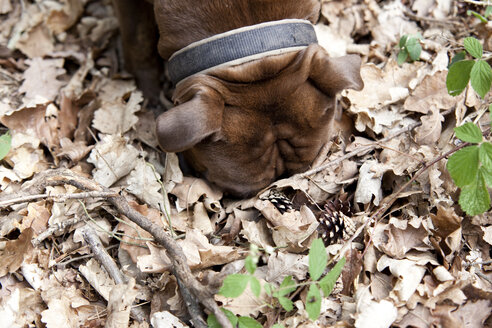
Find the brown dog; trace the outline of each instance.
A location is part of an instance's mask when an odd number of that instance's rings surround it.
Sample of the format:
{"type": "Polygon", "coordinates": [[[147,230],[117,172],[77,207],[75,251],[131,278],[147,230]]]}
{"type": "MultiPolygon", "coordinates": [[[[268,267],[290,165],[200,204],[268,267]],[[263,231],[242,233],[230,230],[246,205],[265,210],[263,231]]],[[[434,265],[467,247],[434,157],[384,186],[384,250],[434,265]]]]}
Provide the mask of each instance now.
{"type": "MultiPolygon", "coordinates": [[[[183,152],[189,163],[206,178],[225,190],[237,195],[249,195],[266,186],[282,174],[290,174],[304,170],[312,163],[321,148],[336,132],[333,127],[337,115],[335,103],[337,93],[347,88],[360,90],[363,85],[360,75],[360,60],[358,56],[330,58],[324,49],[315,42],[307,46],[264,56],[257,56],[243,62],[216,66],[185,78],[177,84],[174,96],[176,107],[160,115],[157,119],[157,134],[161,147],[168,152],[183,152]]],[[[242,27],[288,19],[300,19],[315,22],[319,14],[319,0],[155,0],[154,9],[160,36],[158,50],[161,56],[166,59],[181,49],[199,44],[206,39],[225,32],[232,33],[242,27]]],[[[131,50],[126,50],[125,58],[147,96],[152,97],[153,92],[150,80],[155,79],[156,68],[151,48],[147,53],[141,45],[138,54],[128,54],[131,50]]],[[[131,49],[138,38],[145,39],[140,32],[125,33],[123,25],[122,30],[124,47],[131,49]]],[[[147,6],[138,0],[117,0],[120,19],[125,25],[123,7],[147,6]]],[[[141,8],[133,10],[133,25],[138,25],[140,17],[135,18],[135,13],[148,17],[141,8]]],[[[146,26],[145,31],[151,31],[153,27],[146,26]]],[[[147,17],[146,25],[151,25],[147,17]]]]}

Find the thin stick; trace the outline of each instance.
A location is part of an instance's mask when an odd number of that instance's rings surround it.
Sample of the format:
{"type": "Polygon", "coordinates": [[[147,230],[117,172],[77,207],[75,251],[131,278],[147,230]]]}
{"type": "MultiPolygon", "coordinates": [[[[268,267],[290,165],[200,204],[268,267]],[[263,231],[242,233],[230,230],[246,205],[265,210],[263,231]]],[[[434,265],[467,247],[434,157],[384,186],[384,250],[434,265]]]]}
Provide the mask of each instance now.
{"type": "Polygon", "coordinates": [[[113,197],[118,195],[118,193],[111,191],[107,192],[93,191],[89,191],[91,192],[86,192],[70,194],[53,194],[47,193],[31,195],[27,195],[14,198],[3,201],[0,201],[0,208],[5,208],[12,205],[16,204],[21,203],[43,199],[51,199],[57,202],[63,202],[69,199],[76,199],[99,198],[104,198],[113,197]]]}

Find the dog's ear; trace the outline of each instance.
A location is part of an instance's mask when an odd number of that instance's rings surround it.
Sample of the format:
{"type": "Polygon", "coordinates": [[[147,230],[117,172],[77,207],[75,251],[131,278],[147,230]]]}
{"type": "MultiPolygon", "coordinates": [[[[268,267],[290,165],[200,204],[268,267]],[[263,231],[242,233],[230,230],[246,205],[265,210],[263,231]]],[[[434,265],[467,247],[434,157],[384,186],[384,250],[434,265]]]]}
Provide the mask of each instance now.
{"type": "Polygon", "coordinates": [[[181,104],[162,114],[157,118],[156,127],[156,132],[159,143],[162,149],[167,152],[180,152],[190,148],[199,142],[215,133],[220,131],[222,122],[222,115],[224,107],[224,102],[220,94],[214,90],[206,88],[202,88],[196,92],[191,99],[181,104]]]}
{"type": "Polygon", "coordinates": [[[316,86],[327,95],[334,96],[339,92],[345,89],[363,90],[362,89],[364,85],[360,75],[361,58],[357,55],[350,55],[334,58],[330,58],[326,51],[320,47],[315,53],[311,63],[310,72],[309,76],[316,86]]]}

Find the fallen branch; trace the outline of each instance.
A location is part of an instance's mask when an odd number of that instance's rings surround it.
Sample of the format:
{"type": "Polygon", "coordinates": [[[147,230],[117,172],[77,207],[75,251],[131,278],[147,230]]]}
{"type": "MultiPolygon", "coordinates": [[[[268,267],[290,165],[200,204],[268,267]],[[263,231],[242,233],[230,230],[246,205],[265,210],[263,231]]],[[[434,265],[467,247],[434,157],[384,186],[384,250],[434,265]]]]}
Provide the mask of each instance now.
{"type": "MultiPolygon", "coordinates": [[[[203,318],[199,309],[199,302],[215,315],[218,321],[223,327],[232,328],[232,325],[213,299],[213,294],[204,286],[196,280],[187,264],[187,259],[182,249],[161,227],[154,224],[139,212],[130,207],[124,196],[115,196],[113,197],[108,197],[108,201],[122,214],[148,232],[153,236],[155,240],[167,250],[167,253],[173,264],[173,273],[180,283],[181,293],[188,307],[189,313],[194,316],[192,320],[195,327],[207,327],[205,320],[203,318]]],[[[104,187],[93,181],[76,175],[71,171],[64,169],[58,169],[47,172],[42,181],[45,186],[52,186],[68,184],[76,187],[84,191],[110,192],[109,188],[104,187]]]]}
{"type": "Polygon", "coordinates": [[[117,192],[111,191],[107,192],[91,191],[92,192],[87,192],[68,194],[53,194],[47,193],[31,195],[26,195],[1,201],[0,202],[0,209],[16,204],[43,199],[51,199],[57,202],[63,202],[69,199],[76,199],[99,198],[106,198],[118,195],[117,192]]]}
{"type": "MultiPolygon", "coordinates": [[[[94,256],[99,263],[104,267],[106,271],[116,284],[120,284],[127,283],[127,279],[125,277],[121,272],[111,256],[107,252],[99,238],[94,230],[91,226],[87,225],[82,229],[82,235],[85,241],[89,246],[94,256]]],[[[135,319],[139,322],[147,321],[146,318],[147,316],[144,312],[141,307],[132,307],[131,313],[135,319]]]]}

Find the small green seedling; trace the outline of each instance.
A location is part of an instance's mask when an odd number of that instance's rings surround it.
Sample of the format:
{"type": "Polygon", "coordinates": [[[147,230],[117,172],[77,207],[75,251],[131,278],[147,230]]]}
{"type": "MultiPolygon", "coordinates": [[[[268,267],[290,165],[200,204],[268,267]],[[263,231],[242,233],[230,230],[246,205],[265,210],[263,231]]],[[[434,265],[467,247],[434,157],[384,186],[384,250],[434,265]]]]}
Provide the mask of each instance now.
{"type": "MultiPolygon", "coordinates": [[[[311,320],[315,320],[320,316],[322,294],[326,297],[330,295],[341,272],[345,263],[345,258],[341,259],[327,274],[322,277],[328,264],[328,259],[325,247],[321,239],[315,239],[312,244],[308,255],[310,280],[306,283],[309,287],[306,300],[305,308],[311,320]]],[[[233,274],[229,275],[225,278],[222,286],[218,293],[226,297],[235,298],[240,296],[249,284],[252,293],[255,297],[259,297],[261,292],[262,287],[258,279],[254,276],[259,258],[258,254],[259,248],[253,245],[250,249],[250,255],[246,258],[245,263],[247,274],[233,274]]],[[[278,287],[274,287],[272,284],[266,283],[263,286],[265,293],[277,302],[267,305],[273,307],[278,304],[287,312],[294,310],[294,304],[290,297],[296,290],[306,284],[298,285],[291,276],[286,276],[278,287]]],[[[233,327],[250,328],[261,327],[261,324],[252,318],[242,316],[237,318],[232,312],[222,309],[231,322],[233,327]]],[[[220,327],[215,316],[211,314],[207,320],[209,327],[220,327]]],[[[278,328],[282,328],[282,325],[277,324],[272,327],[278,328]]]]}
{"type": "Polygon", "coordinates": [[[479,13],[472,10],[467,10],[467,14],[468,16],[472,15],[479,19],[482,23],[488,23],[488,19],[489,17],[492,13],[492,6],[487,6],[485,11],[484,15],[479,14],[479,13]]]}
{"type": "Polygon", "coordinates": [[[418,34],[415,36],[404,35],[400,38],[399,45],[400,50],[397,57],[397,61],[398,65],[401,65],[409,59],[412,61],[416,61],[420,59],[422,48],[420,42],[422,38],[420,34],[418,34]]]}

